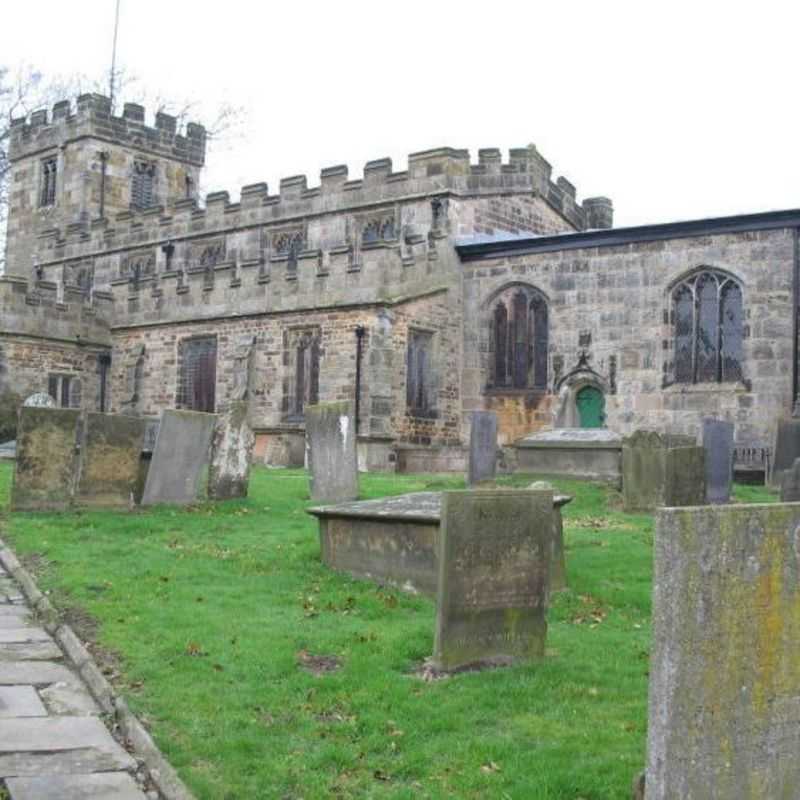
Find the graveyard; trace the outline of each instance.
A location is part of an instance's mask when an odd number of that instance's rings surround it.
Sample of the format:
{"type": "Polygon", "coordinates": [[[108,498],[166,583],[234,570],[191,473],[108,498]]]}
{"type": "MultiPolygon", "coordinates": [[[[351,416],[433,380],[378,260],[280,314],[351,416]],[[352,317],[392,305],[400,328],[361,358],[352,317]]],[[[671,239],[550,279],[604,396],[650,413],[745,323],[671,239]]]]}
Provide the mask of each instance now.
{"type": "MultiPolygon", "coordinates": [[[[306,511],[313,506],[306,471],[253,469],[247,499],[118,510],[79,507],[65,512],[5,513],[5,536],[79,635],[88,642],[109,679],[151,731],[165,755],[198,798],[295,797],[456,797],[617,798],[630,796],[632,778],[645,767],[654,519],[650,512],[624,513],[622,494],[611,485],[552,477],[555,492],[575,498],[562,508],[568,588],[551,595],[543,659],[443,676],[430,666],[436,626],[436,599],[330,569],[322,562],[317,520],[306,511]]],[[[361,474],[360,499],[464,488],[463,476],[361,474]]],[[[764,487],[735,485],[733,502],[771,502],[778,496],[764,487]]],[[[529,487],[534,475],[498,476],[498,487],[529,487]]],[[[0,464],[0,495],[8,508],[12,466],[0,464]]]]}

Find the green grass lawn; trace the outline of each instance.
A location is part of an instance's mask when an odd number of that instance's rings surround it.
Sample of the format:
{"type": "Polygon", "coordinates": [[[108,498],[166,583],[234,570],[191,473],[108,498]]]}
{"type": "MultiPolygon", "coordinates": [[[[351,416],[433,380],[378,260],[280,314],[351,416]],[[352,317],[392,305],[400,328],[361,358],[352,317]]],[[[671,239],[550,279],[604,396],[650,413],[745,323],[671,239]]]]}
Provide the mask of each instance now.
{"type": "MultiPolygon", "coordinates": [[[[320,562],[316,521],[303,512],[309,504],[306,474],[300,471],[256,469],[249,499],[181,510],[161,509],[129,513],[7,514],[4,533],[60,609],[114,658],[116,687],[151,729],[157,743],[199,799],[250,800],[257,798],[496,798],[614,800],[628,796],[631,779],[644,763],[653,517],[621,514],[617,494],[603,486],[559,480],[555,486],[577,497],[565,510],[567,567],[570,590],[555,596],[549,616],[548,654],[543,663],[463,675],[424,683],[412,673],[433,650],[434,602],[329,572],[320,562]],[[341,670],[317,677],[297,667],[301,651],[340,658],[341,670]]],[[[396,476],[362,475],[362,495],[367,498],[418,490],[462,487],[462,479],[438,476],[396,476]]],[[[738,487],[737,498],[751,502],[775,499],[762,488],[738,487]]],[[[7,499],[11,468],[1,465],[0,498],[7,499]]],[[[531,476],[514,476],[501,483],[526,486],[531,476]]]]}

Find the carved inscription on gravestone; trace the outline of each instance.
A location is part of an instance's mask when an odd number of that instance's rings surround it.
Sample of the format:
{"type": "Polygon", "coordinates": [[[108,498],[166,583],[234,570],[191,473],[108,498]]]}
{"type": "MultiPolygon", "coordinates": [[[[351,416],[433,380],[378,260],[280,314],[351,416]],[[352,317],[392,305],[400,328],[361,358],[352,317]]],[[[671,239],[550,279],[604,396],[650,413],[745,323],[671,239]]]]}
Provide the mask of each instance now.
{"type": "Polygon", "coordinates": [[[546,614],[553,528],[553,492],[546,490],[486,490],[443,493],[440,529],[440,550],[434,661],[439,668],[447,670],[475,662],[514,659],[536,659],[543,656],[547,629],[546,614]]]}
{"type": "Polygon", "coordinates": [[[728,800],[769,800],[800,797],[800,531],[800,504],[769,504],[660,510],[657,521],[653,605],[653,649],[651,654],[646,800],[673,800],[677,798],[718,798],[728,800]]]}

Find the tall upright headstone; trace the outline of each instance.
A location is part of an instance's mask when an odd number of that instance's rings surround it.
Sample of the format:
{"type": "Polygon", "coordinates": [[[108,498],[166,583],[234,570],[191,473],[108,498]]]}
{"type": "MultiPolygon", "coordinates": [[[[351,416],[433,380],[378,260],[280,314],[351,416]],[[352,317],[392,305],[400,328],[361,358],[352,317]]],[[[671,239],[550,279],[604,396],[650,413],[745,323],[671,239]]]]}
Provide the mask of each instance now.
{"type": "Polygon", "coordinates": [[[472,486],[485,481],[492,481],[496,475],[497,449],[497,416],[495,412],[489,411],[474,411],[471,415],[471,424],[469,448],[468,479],[468,485],[472,486]]]}
{"type": "Polygon", "coordinates": [[[730,499],[733,470],[734,438],[734,423],[710,418],[704,418],[702,425],[702,441],[704,450],[706,493],[706,502],[713,504],[721,504],[728,503],[730,499]]]}
{"type": "Polygon", "coordinates": [[[155,447],[147,474],[141,505],[166,504],[186,505],[202,499],[206,496],[210,448],[217,415],[203,412],[168,410],[163,413],[156,438],[155,447]]]}
{"type": "Polygon", "coordinates": [[[306,406],[305,411],[307,459],[310,476],[310,494],[312,500],[320,502],[341,502],[357,499],[359,490],[358,479],[355,422],[351,403],[343,401],[306,406]]]}
{"type": "Polygon", "coordinates": [[[553,530],[553,492],[545,490],[506,489],[443,492],[440,524],[439,565],[434,661],[439,668],[448,670],[474,663],[512,659],[533,660],[543,657],[547,628],[546,617],[553,530]]]}
{"type": "Polygon", "coordinates": [[[622,456],[624,507],[626,511],[651,511],[660,506],[685,506],[705,504],[705,457],[703,447],[697,446],[693,437],[639,430],[623,441],[622,456]]]}
{"type": "Polygon", "coordinates": [[[795,460],[800,457],[800,419],[793,418],[778,421],[770,480],[772,486],[780,486],[782,473],[786,470],[791,468],[795,460]]]}
{"type": "Polygon", "coordinates": [[[17,437],[17,454],[12,491],[11,506],[15,511],[63,510],[72,503],[78,466],[78,441],[81,411],[74,409],[57,409],[38,406],[20,407],[17,437]]]}
{"type": "Polygon", "coordinates": [[[133,504],[140,467],[141,454],[146,425],[144,418],[112,414],[91,412],[86,415],[81,446],[81,465],[75,495],[75,502],[81,505],[96,507],[127,507],[133,504]]]}
{"type": "Polygon", "coordinates": [[[724,798],[728,800],[767,800],[800,797],[800,558],[800,504],[767,504],[660,510],[657,518],[653,602],[653,642],[650,671],[648,745],[645,797],[649,800],[673,800],[677,798],[724,798]]]}
{"type": "Polygon", "coordinates": [[[210,498],[220,500],[247,497],[252,454],[255,438],[248,417],[249,402],[245,401],[234,401],[218,418],[212,443],[208,493],[210,498]]]}
{"type": "Polygon", "coordinates": [[[800,458],[797,458],[791,468],[783,471],[781,478],[780,493],[780,498],[781,502],[800,502],[800,458]]]}

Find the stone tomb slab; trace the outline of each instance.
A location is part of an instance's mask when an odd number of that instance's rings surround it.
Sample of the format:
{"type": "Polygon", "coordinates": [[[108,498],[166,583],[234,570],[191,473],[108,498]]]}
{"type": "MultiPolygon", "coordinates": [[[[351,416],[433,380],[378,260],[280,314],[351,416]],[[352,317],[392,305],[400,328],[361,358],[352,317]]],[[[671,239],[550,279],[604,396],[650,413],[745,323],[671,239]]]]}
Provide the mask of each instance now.
{"type": "Polygon", "coordinates": [[[147,422],[141,418],[121,415],[90,412],[86,417],[82,448],[81,469],[75,499],[79,505],[103,508],[128,507],[132,501],[139,472],[142,447],[147,422]]]}
{"type": "Polygon", "coordinates": [[[493,489],[461,492],[444,492],[442,496],[439,573],[435,638],[433,661],[439,669],[450,670],[476,663],[512,660],[536,660],[544,656],[547,627],[546,618],[553,530],[553,493],[547,490],[493,489]]]}
{"type": "Polygon", "coordinates": [[[530,435],[514,443],[517,459],[516,471],[567,477],[576,479],[603,480],[619,484],[621,473],[622,435],[606,429],[561,428],[530,435]]]}
{"type": "Polygon", "coordinates": [[[498,426],[496,413],[491,411],[476,411],[471,413],[471,423],[469,449],[468,478],[467,479],[468,485],[472,486],[482,482],[494,480],[496,474],[497,452],[497,434],[498,426]]]}
{"type": "MultiPolygon", "coordinates": [[[[308,513],[318,518],[322,561],[328,567],[354,576],[392,585],[406,591],[436,597],[439,572],[439,531],[442,493],[438,492],[419,492],[403,495],[308,508],[308,513]]],[[[561,508],[573,499],[567,495],[556,495],[554,499],[554,533],[560,529],[561,508]]],[[[554,591],[563,588],[566,580],[563,567],[555,567],[550,574],[560,582],[550,588],[554,591]]],[[[563,549],[553,547],[554,557],[563,558],[563,549]]]]}
{"type": "Polygon", "coordinates": [[[217,415],[199,412],[167,410],[163,414],[148,472],[141,505],[167,504],[186,505],[205,498],[206,492],[210,447],[217,415]]]}
{"type": "Polygon", "coordinates": [[[706,418],[702,424],[702,439],[705,456],[706,501],[711,504],[724,504],[730,502],[731,487],[733,475],[734,438],[735,428],[733,423],[721,420],[706,418]]]}
{"type": "Polygon", "coordinates": [[[215,428],[212,445],[208,492],[211,499],[221,500],[248,497],[250,467],[255,439],[248,417],[249,404],[245,401],[233,402],[224,413],[220,414],[215,428]]]}
{"type": "Polygon", "coordinates": [[[44,800],[50,798],[61,800],[146,800],[146,796],[129,774],[122,772],[108,772],[83,775],[48,776],[25,778],[7,778],[7,785],[12,800],[44,800]]]}
{"type": "Polygon", "coordinates": [[[27,685],[19,686],[0,686],[0,718],[37,717],[47,716],[47,710],[40,699],[34,687],[27,685]]]}
{"type": "Polygon", "coordinates": [[[672,800],[676,798],[724,798],[728,800],[765,800],[800,797],[800,610],[800,504],[767,504],[659,510],[654,545],[653,638],[650,671],[646,800],[672,800]]]}
{"type": "Polygon", "coordinates": [[[311,500],[318,502],[333,503],[353,500],[358,497],[359,489],[355,422],[351,404],[347,402],[334,402],[305,407],[306,436],[311,500]]]}
{"type": "Polygon", "coordinates": [[[66,509],[72,501],[77,465],[77,445],[81,412],[77,410],[34,407],[21,407],[19,414],[17,441],[17,450],[11,500],[12,509],[16,511],[50,511],[66,509]]]}

